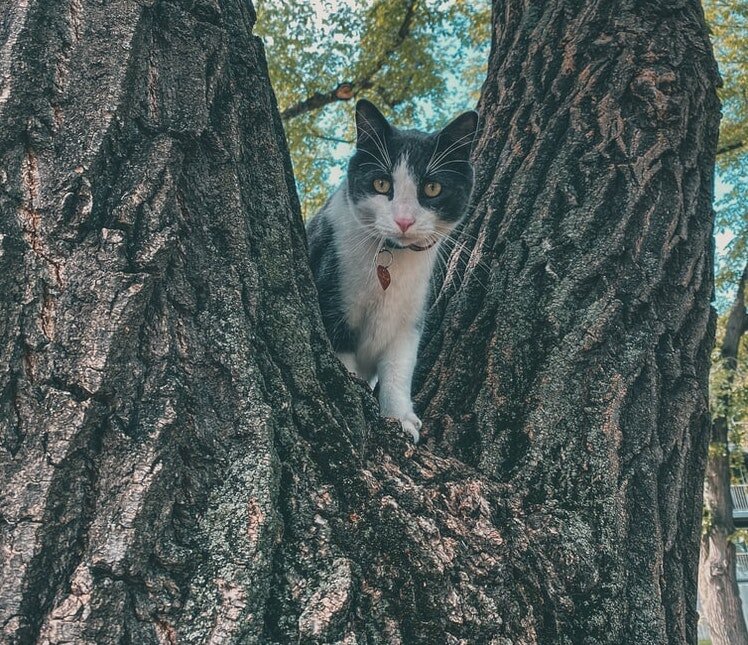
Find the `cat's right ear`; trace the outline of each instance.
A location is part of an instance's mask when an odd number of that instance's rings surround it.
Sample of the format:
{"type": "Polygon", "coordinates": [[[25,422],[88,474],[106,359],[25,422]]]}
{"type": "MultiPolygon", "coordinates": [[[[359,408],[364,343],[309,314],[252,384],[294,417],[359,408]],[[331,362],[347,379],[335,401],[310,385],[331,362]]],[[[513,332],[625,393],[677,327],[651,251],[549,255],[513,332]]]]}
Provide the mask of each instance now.
{"type": "Polygon", "coordinates": [[[373,104],[365,99],[360,99],[356,105],[356,121],[357,139],[356,144],[357,148],[364,147],[368,145],[381,146],[390,130],[390,126],[387,120],[373,104]]]}

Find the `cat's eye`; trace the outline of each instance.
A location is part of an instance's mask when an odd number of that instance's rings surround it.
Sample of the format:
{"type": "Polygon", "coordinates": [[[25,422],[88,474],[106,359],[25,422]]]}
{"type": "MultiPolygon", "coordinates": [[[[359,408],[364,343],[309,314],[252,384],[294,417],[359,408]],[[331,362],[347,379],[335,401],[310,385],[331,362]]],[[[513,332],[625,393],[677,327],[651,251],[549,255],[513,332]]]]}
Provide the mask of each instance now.
{"type": "Polygon", "coordinates": [[[437,197],[442,191],[442,187],[440,183],[433,181],[424,184],[423,188],[424,192],[427,197],[437,197]]]}
{"type": "Polygon", "coordinates": [[[390,191],[391,183],[388,179],[382,178],[378,178],[373,181],[374,190],[378,193],[382,194],[386,194],[390,191]]]}

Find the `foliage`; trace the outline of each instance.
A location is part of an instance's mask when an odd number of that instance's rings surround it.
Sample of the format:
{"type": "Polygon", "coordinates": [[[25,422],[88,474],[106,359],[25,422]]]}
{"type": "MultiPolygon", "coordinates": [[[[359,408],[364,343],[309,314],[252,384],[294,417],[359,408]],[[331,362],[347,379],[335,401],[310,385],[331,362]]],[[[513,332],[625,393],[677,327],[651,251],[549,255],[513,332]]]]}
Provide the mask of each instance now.
{"type": "MultiPolygon", "coordinates": [[[[257,0],[258,21],[256,32],[265,40],[269,69],[281,112],[318,93],[329,93],[342,82],[366,81],[353,89],[354,96],[370,98],[401,123],[422,128],[435,128],[455,112],[471,107],[476,101],[485,70],[490,33],[489,0],[381,0],[369,3],[363,0],[257,0]],[[412,21],[404,23],[412,8],[412,21]],[[398,38],[405,23],[405,37],[398,38]]],[[[724,309],[748,251],[748,134],[748,0],[705,0],[704,6],[724,84],[720,94],[724,105],[718,160],[719,177],[726,190],[718,190],[716,232],[732,239],[717,259],[718,309],[724,309]]],[[[285,127],[305,216],[313,214],[324,202],[332,187],[339,181],[354,138],[352,101],[336,101],[285,120],[285,127]]]]}
{"type": "MultiPolygon", "coordinates": [[[[455,113],[473,107],[477,101],[480,84],[485,76],[490,19],[488,0],[381,0],[373,3],[362,0],[325,0],[318,2],[303,0],[257,0],[258,18],[256,32],[265,40],[269,70],[281,113],[318,93],[329,94],[341,83],[352,82],[354,97],[366,97],[377,103],[387,115],[408,126],[433,129],[455,113]]],[[[284,122],[305,217],[311,215],[323,204],[331,189],[342,177],[342,167],[354,141],[353,100],[331,102],[324,107],[304,112],[284,122]]]]}
{"type": "Polygon", "coordinates": [[[738,528],[732,533],[728,537],[729,541],[737,545],[741,545],[741,552],[745,552],[746,545],[748,545],[748,529],[742,528],[738,528]]]}
{"type": "Polygon", "coordinates": [[[713,526],[713,514],[706,504],[702,508],[702,516],[701,531],[702,535],[708,534],[711,530],[713,526]]]}
{"type": "Polygon", "coordinates": [[[728,192],[717,201],[716,229],[718,233],[728,233],[733,236],[722,255],[718,259],[717,284],[720,297],[718,304],[722,310],[726,305],[727,295],[737,283],[748,254],[748,142],[748,0],[705,0],[704,5],[706,17],[710,26],[715,53],[723,80],[720,96],[723,104],[723,115],[718,152],[718,171],[720,179],[729,187],[728,192]]]}

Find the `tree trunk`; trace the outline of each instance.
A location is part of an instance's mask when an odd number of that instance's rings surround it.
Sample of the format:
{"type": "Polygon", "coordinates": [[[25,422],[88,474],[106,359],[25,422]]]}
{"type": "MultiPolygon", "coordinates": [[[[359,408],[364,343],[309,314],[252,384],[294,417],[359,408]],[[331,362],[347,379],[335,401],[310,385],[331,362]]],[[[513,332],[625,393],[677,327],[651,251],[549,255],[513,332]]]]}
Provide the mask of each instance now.
{"type": "Polygon", "coordinates": [[[582,643],[696,642],[695,587],[701,491],[708,427],[706,381],[711,341],[711,177],[717,130],[716,75],[697,2],[587,4],[496,2],[490,73],[484,88],[476,202],[429,320],[419,400],[428,420],[429,446],[414,450],[395,425],[379,420],[375,400],[333,357],[320,322],[285,142],[259,42],[251,34],[255,14],[244,0],[27,2],[5,4],[0,59],[0,468],[0,634],[9,643],[453,642],[582,643]]]}
{"type": "Polygon", "coordinates": [[[527,618],[546,642],[593,643],[696,643],[696,585],[705,450],[708,439],[707,381],[715,318],[709,304],[712,293],[712,172],[718,125],[717,76],[699,2],[600,2],[575,5],[560,1],[530,3],[515,1],[495,3],[493,44],[480,106],[484,131],[474,154],[478,164],[474,211],[456,244],[430,315],[418,376],[418,404],[434,444],[504,485],[505,502],[526,514],[541,591],[527,618]]]}
{"type": "Polygon", "coordinates": [[[706,527],[702,535],[699,568],[699,589],[701,601],[707,620],[713,645],[725,645],[748,644],[748,635],[736,578],[736,557],[735,546],[729,538],[734,532],[733,507],[730,491],[730,456],[728,442],[728,417],[730,409],[730,392],[738,362],[740,341],[748,326],[748,313],[746,309],[745,288],[748,277],[748,265],[746,265],[739,283],[736,298],[730,311],[720,353],[722,364],[718,367],[725,372],[724,384],[719,395],[719,408],[713,419],[710,449],[708,455],[704,493],[705,501],[706,527]]]}

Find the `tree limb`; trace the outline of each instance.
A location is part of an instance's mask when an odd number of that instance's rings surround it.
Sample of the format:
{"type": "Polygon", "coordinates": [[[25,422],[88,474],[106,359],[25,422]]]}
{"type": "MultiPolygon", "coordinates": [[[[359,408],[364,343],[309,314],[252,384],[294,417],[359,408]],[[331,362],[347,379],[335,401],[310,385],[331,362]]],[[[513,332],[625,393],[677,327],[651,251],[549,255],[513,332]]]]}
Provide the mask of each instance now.
{"type": "Polygon", "coordinates": [[[738,149],[742,148],[747,143],[741,140],[725,144],[719,146],[716,152],[716,155],[719,156],[738,149]]]}
{"type": "Polygon", "coordinates": [[[355,143],[355,140],[344,139],[342,138],[324,135],[316,133],[313,133],[311,136],[319,139],[331,142],[352,145],[355,143]]]}
{"type": "Polygon", "coordinates": [[[345,82],[338,85],[334,90],[324,93],[320,92],[316,92],[307,98],[295,104],[281,113],[282,120],[286,121],[305,113],[313,111],[334,102],[344,100],[350,100],[354,95],[352,91],[354,87],[362,88],[362,82],[360,81],[355,83],[345,82]]]}

